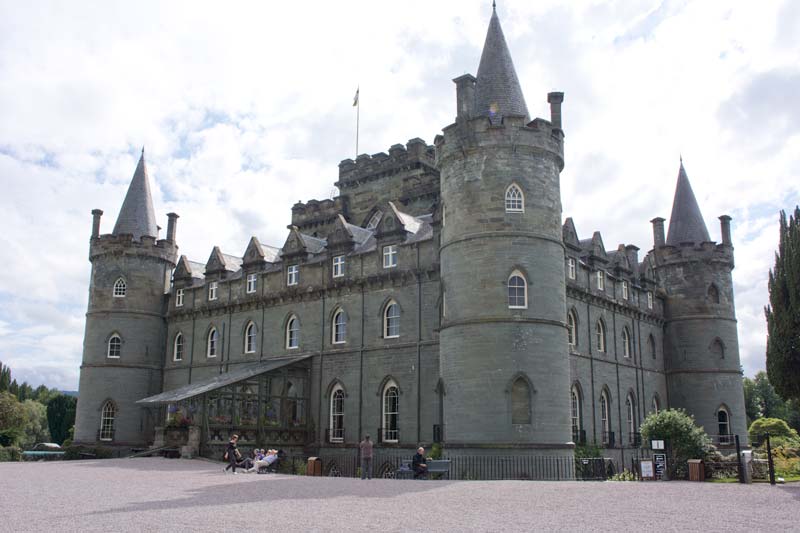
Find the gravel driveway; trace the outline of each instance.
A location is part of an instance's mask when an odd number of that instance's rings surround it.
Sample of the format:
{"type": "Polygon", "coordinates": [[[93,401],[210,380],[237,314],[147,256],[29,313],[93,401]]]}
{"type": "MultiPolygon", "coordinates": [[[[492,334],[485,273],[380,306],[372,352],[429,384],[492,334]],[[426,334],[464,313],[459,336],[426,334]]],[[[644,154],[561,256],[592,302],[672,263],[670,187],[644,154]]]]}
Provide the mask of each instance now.
{"type": "Polygon", "coordinates": [[[675,482],[651,483],[615,482],[433,481],[360,480],[340,478],[317,478],[277,475],[223,474],[222,465],[201,460],[172,460],[156,458],[93,461],[22,463],[0,463],[0,531],[106,531],[125,532],[170,531],[381,531],[688,531],[800,531],[800,484],[781,486],[675,482]]]}

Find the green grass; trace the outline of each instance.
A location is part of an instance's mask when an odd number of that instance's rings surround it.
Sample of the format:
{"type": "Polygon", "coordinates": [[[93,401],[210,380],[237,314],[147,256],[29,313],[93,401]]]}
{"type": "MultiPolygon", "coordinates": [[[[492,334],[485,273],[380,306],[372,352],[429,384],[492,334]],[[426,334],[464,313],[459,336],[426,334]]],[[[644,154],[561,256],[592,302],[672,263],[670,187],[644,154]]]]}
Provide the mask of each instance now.
{"type": "MultiPolygon", "coordinates": [[[[733,477],[732,478],[710,479],[705,480],[712,483],[738,483],[738,478],[733,477]]],[[[786,483],[800,482],[800,475],[782,476],[776,475],[776,479],[779,477],[783,477],[786,483]]],[[[753,482],[756,483],[769,483],[769,479],[754,479],[753,482]]]]}

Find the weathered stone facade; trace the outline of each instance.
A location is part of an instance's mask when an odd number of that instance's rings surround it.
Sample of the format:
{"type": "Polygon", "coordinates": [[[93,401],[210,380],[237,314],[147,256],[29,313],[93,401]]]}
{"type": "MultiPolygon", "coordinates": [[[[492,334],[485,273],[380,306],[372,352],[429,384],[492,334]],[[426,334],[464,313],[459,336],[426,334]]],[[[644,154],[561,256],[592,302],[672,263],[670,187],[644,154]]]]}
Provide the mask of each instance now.
{"type": "MultiPolygon", "coordinates": [[[[114,404],[113,437],[104,441],[126,447],[151,443],[162,413],[135,402],[272,360],[300,361],[308,373],[302,411],[292,399],[291,425],[307,428],[306,450],[346,451],[368,433],[387,449],[409,450],[422,443],[441,440],[450,453],[517,453],[570,455],[574,442],[596,442],[618,457],[639,446],[638,427],[652,410],[685,406],[710,433],[746,434],[731,274],[733,258],[728,217],[722,217],[722,243],[710,243],[682,165],[673,215],[677,245],[664,239],[663,219],[654,219],[654,248],[641,259],[634,244],[607,251],[599,233],[581,241],[571,218],[562,223],[559,175],[564,165],[560,93],[550,93],[551,118],[530,120],[497,17],[493,14],[478,76],[457,77],[457,118],[430,146],[419,139],[339,164],[338,198],[293,205],[290,234],[281,248],[264,246],[253,236],[241,256],[225,254],[215,247],[205,265],[177,256],[174,214],[165,240],[126,229],[126,223],[145,233],[155,222],[138,223],[130,209],[111,235],[99,235],[100,211],[95,216],[91,246],[92,273],[75,441],[91,443],[100,439],[104,406],[114,404]],[[116,333],[123,340],[118,358],[109,358],[109,338],[116,333]],[[124,298],[112,295],[118,278],[128,283],[124,298]]],[[[136,216],[149,218],[152,208],[142,156],[125,204],[147,203],[136,216]]]]}

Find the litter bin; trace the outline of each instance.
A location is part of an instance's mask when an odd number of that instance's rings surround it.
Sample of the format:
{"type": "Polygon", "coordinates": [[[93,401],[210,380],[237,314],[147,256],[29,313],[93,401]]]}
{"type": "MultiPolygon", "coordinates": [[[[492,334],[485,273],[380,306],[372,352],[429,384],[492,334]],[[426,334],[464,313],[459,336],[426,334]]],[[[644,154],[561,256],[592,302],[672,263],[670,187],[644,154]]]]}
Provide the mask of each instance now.
{"type": "Polygon", "coordinates": [[[322,476],[322,462],[320,458],[316,457],[309,457],[307,464],[307,468],[306,473],[307,476],[322,476]]]}
{"type": "Polygon", "coordinates": [[[705,481],[705,469],[703,460],[699,459],[688,460],[689,474],[689,481],[705,481]]]}

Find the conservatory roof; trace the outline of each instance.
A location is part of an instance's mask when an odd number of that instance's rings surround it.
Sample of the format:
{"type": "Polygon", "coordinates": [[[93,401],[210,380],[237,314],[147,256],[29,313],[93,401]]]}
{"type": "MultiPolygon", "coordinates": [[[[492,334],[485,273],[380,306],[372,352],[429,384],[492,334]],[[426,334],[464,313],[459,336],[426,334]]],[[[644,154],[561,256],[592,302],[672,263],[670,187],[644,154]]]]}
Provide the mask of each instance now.
{"type": "Polygon", "coordinates": [[[311,355],[277,358],[255,363],[239,366],[235,369],[217,376],[139,400],[135,403],[147,406],[152,406],[177,402],[215,390],[240,381],[245,380],[266,372],[272,371],[311,357],[311,355]]]}

